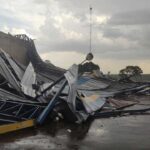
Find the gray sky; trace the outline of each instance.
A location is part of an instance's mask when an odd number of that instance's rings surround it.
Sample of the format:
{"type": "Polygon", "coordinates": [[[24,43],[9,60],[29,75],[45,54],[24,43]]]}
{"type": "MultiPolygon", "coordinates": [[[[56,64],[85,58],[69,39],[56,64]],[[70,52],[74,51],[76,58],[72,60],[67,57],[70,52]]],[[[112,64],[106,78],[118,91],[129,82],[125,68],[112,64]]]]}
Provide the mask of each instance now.
{"type": "Polygon", "coordinates": [[[35,41],[38,51],[43,59],[50,59],[51,62],[58,66],[68,68],[72,64],[81,62],[89,51],[89,5],[93,6],[93,29],[92,40],[93,38],[92,46],[95,57],[94,61],[99,64],[103,72],[111,71],[112,73],[116,73],[127,65],[139,65],[144,71],[144,73],[150,73],[150,41],[150,0],[27,0],[23,1],[19,0],[0,0],[0,30],[14,34],[24,33],[37,40],[35,41]]]}

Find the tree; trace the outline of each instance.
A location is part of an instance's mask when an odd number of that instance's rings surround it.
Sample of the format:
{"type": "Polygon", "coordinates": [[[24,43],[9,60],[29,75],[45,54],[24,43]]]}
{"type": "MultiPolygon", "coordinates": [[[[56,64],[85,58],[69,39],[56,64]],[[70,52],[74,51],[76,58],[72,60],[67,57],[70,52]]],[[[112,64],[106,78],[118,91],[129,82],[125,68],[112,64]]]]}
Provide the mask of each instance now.
{"type": "Polygon", "coordinates": [[[133,77],[137,78],[135,77],[140,76],[140,78],[142,73],[143,73],[142,69],[138,66],[127,66],[127,67],[121,70],[120,71],[119,73],[120,81],[132,81],[131,78],[133,77]]]}

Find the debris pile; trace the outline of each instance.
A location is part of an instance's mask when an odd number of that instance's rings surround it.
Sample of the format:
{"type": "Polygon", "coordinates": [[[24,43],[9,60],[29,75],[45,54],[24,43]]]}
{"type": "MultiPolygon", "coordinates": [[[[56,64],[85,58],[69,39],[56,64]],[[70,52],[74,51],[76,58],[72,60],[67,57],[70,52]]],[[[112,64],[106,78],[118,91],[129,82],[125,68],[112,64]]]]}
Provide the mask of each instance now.
{"type": "Polygon", "coordinates": [[[30,43],[27,44],[28,54],[30,62],[27,67],[25,66],[13,58],[7,53],[2,49],[0,49],[0,118],[1,124],[4,123],[15,122],[21,120],[25,120],[33,118],[37,121],[38,124],[43,124],[45,121],[55,119],[57,120],[62,119],[73,122],[80,123],[85,121],[90,118],[94,118],[107,117],[115,116],[123,114],[144,113],[150,110],[147,106],[145,106],[139,109],[127,109],[132,106],[137,105],[141,102],[139,101],[130,101],[123,98],[123,96],[126,96],[134,94],[139,94],[150,95],[150,83],[145,83],[127,82],[123,83],[116,80],[110,79],[104,76],[100,70],[99,66],[94,64],[89,57],[79,65],[74,64],[67,70],[57,67],[52,64],[48,64],[42,61],[40,57],[38,56],[33,40],[29,39],[30,43]]]}

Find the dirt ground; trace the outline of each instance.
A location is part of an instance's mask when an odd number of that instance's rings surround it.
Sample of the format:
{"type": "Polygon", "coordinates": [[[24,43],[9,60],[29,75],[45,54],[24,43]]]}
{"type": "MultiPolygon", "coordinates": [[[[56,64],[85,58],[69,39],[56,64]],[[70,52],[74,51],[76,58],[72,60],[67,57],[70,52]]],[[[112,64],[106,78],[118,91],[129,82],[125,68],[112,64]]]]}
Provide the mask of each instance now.
{"type": "MultiPolygon", "coordinates": [[[[98,150],[102,149],[109,150],[123,150],[121,149],[130,150],[150,150],[150,114],[145,115],[127,116],[112,118],[99,119],[92,121],[86,123],[81,125],[77,125],[69,124],[61,122],[54,122],[45,126],[36,128],[27,129],[12,133],[0,136],[0,150],[58,150],[98,150]]],[[[146,106],[150,105],[150,97],[145,98],[141,99],[146,106]]]]}

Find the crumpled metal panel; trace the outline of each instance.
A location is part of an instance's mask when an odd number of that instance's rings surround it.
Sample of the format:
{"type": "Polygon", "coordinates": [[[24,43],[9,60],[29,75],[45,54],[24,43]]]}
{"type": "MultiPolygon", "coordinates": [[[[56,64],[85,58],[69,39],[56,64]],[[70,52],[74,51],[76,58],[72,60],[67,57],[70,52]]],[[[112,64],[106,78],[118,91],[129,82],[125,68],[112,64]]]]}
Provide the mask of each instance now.
{"type": "Polygon", "coordinates": [[[34,42],[32,39],[30,43],[28,46],[28,51],[27,51],[29,59],[33,65],[35,69],[35,72],[37,72],[43,76],[53,81],[57,81],[64,73],[65,71],[66,70],[58,67],[57,67],[54,65],[50,63],[46,63],[41,59],[36,50],[36,48],[34,44],[34,42]]]}
{"type": "Polygon", "coordinates": [[[78,90],[99,90],[107,88],[109,85],[110,84],[107,84],[102,81],[98,80],[85,76],[86,77],[83,76],[79,78],[78,83],[78,90]]]}
{"type": "Polygon", "coordinates": [[[77,111],[76,108],[76,102],[77,92],[77,88],[78,72],[78,66],[74,64],[65,74],[65,76],[68,82],[69,86],[69,92],[67,102],[69,106],[71,111],[75,114],[78,119],[78,121],[79,123],[87,119],[88,115],[88,114],[83,111],[77,111]]]}
{"type": "Polygon", "coordinates": [[[150,86],[148,87],[147,87],[137,92],[138,94],[149,95],[150,95],[150,86]]]}
{"type": "Polygon", "coordinates": [[[116,109],[121,109],[127,107],[132,106],[140,102],[136,101],[131,101],[119,99],[120,100],[112,98],[111,99],[110,97],[107,101],[111,107],[115,108],[116,109]]]}
{"type": "Polygon", "coordinates": [[[32,103],[37,103],[38,105],[38,102],[36,102],[30,99],[27,99],[23,97],[10,92],[1,88],[0,89],[0,100],[10,101],[8,100],[13,101],[23,102],[32,103]]]}
{"type": "Polygon", "coordinates": [[[12,66],[8,66],[8,64],[4,61],[8,61],[7,58],[4,58],[5,56],[3,52],[1,50],[0,52],[0,73],[9,83],[13,88],[20,92],[21,92],[21,87],[19,81],[17,81],[17,80],[11,69],[13,68],[9,68],[12,66]]]}
{"type": "Polygon", "coordinates": [[[36,72],[35,74],[34,69],[31,63],[30,63],[27,68],[25,72],[21,81],[22,90],[25,94],[29,96],[34,97],[36,96],[35,89],[33,89],[32,85],[35,84],[36,84],[36,72]]]}
{"type": "Polygon", "coordinates": [[[98,110],[105,104],[106,100],[106,98],[102,97],[99,95],[93,95],[95,94],[92,95],[83,97],[79,97],[81,98],[87,112],[90,113],[94,112],[98,110]]]}
{"type": "Polygon", "coordinates": [[[13,57],[9,57],[11,56],[9,55],[1,49],[0,51],[3,53],[9,63],[16,74],[19,80],[21,80],[23,76],[24,72],[17,64],[12,58],[13,57]]]}

